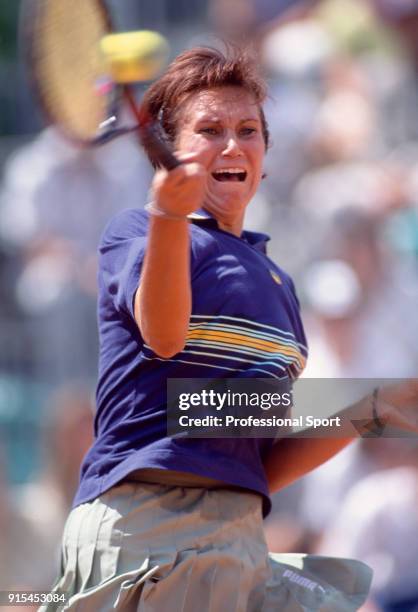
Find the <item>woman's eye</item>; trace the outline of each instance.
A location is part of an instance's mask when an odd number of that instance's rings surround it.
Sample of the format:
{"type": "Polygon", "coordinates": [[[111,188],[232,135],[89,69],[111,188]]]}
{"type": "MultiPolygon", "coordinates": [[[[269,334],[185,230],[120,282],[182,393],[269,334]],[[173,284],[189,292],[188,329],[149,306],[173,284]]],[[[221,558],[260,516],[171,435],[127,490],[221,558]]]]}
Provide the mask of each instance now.
{"type": "Polygon", "coordinates": [[[199,130],[200,133],[211,135],[216,135],[218,132],[217,128],[210,127],[206,127],[199,130]]]}
{"type": "Polygon", "coordinates": [[[254,128],[250,127],[246,127],[246,128],[241,129],[241,134],[245,136],[250,135],[256,132],[257,130],[254,128]]]}

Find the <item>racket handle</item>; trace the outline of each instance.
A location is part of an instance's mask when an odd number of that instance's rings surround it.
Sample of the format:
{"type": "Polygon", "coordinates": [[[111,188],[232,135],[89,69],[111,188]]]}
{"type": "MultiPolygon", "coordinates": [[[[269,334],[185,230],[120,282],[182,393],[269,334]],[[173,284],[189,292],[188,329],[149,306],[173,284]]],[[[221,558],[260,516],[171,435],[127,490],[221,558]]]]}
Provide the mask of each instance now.
{"type": "Polygon", "coordinates": [[[141,125],[139,129],[140,139],[144,148],[155,165],[163,167],[169,171],[179,166],[181,163],[175,156],[166,144],[161,138],[159,131],[153,123],[148,123],[150,124],[141,125]]]}
{"type": "Polygon", "coordinates": [[[164,141],[158,127],[158,123],[152,120],[145,108],[138,109],[131,86],[126,85],[123,88],[124,95],[132,111],[138,122],[139,136],[142,144],[154,166],[161,166],[169,171],[179,166],[181,162],[176,158],[168,146],[164,141]]]}

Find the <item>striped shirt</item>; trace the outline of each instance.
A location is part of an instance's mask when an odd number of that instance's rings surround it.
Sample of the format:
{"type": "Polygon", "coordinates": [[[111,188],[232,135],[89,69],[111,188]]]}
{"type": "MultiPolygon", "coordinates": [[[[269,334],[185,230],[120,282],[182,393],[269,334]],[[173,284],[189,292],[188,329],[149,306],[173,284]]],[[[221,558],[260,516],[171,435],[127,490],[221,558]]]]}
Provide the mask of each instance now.
{"type": "Polygon", "coordinates": [[[170,378],[210,378],[229,377],[295,379],[303,370],[307,354],[306,342],[293,283],[287,274],[266,256],[266,244],[269,239],[265,234],[246,231],[239,237],[218,228],[217,222],[204,211],[194,214],[190,225],[191,249],[192,310],[186,344],[181,352],[168,359],[159,357],[143,340],[134,318],[134,301],[147,244],[148,215],[141,210],[126,210],[113,219],[106,228],[100,245],[98,315],[100,339],[100,353],[95,424],[95,440],[83,463],[80,484],[74,505],[93,499],[134,471],[141,469],[160,469],[187,472],[258,492],[263,496],[265,514],[271,506],[262,462],[273,440],[249,438],[175,439],[166,436],[166,381],[170,378]]]}

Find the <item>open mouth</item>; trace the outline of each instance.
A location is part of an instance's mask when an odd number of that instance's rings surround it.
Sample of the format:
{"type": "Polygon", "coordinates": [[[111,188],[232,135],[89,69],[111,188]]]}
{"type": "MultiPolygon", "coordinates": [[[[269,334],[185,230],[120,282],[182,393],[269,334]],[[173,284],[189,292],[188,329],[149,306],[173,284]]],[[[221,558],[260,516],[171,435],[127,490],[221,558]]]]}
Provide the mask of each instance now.
{"type": "Polygon", "coordinates": [[[221,170],[213,172],[212,175],[214,179],[220,182],[243,182],[246,180],[247,172],[242,170],[234,170],[221,170]]]}

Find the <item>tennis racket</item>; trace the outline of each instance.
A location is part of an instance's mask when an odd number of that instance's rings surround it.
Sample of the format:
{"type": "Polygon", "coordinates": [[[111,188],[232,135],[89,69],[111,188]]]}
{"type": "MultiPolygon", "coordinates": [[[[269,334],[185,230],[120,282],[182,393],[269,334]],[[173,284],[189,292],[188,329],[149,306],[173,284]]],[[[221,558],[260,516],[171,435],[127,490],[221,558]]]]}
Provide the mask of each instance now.
{"type": "MultiPolygon", "coordinates": [[[[171,170],[181,163],[176,159],[164,138],[160,124],[151,116],[143,105],[137,105],[132,82],[152,78],[155,49],[152,58],[147,57],[146,49],[150,35],[159,38],[157,33],[143,32],[145,43],[140,33],[113,34],[112,25],[109,13],[102,0],[25,0],[22,4],[20,39],[32,86],[42,111],[49,123],[54,123],[66,138],[83,147],[100,145],[129,132],[137,131],[141,142],[154,166],[161,166],[171,170]],[[120,125],[120,115],[125,102],[130,109],[134,120],[134,125],[120,125]],[[110,43],[110,48],[122,47],[121,57],[110,61],[105,52],[110,43]],[[131,69],[136,61],[136,70],[131,69]]],[[[162,43],[160,51],[164,52],[162,43]]]]}

